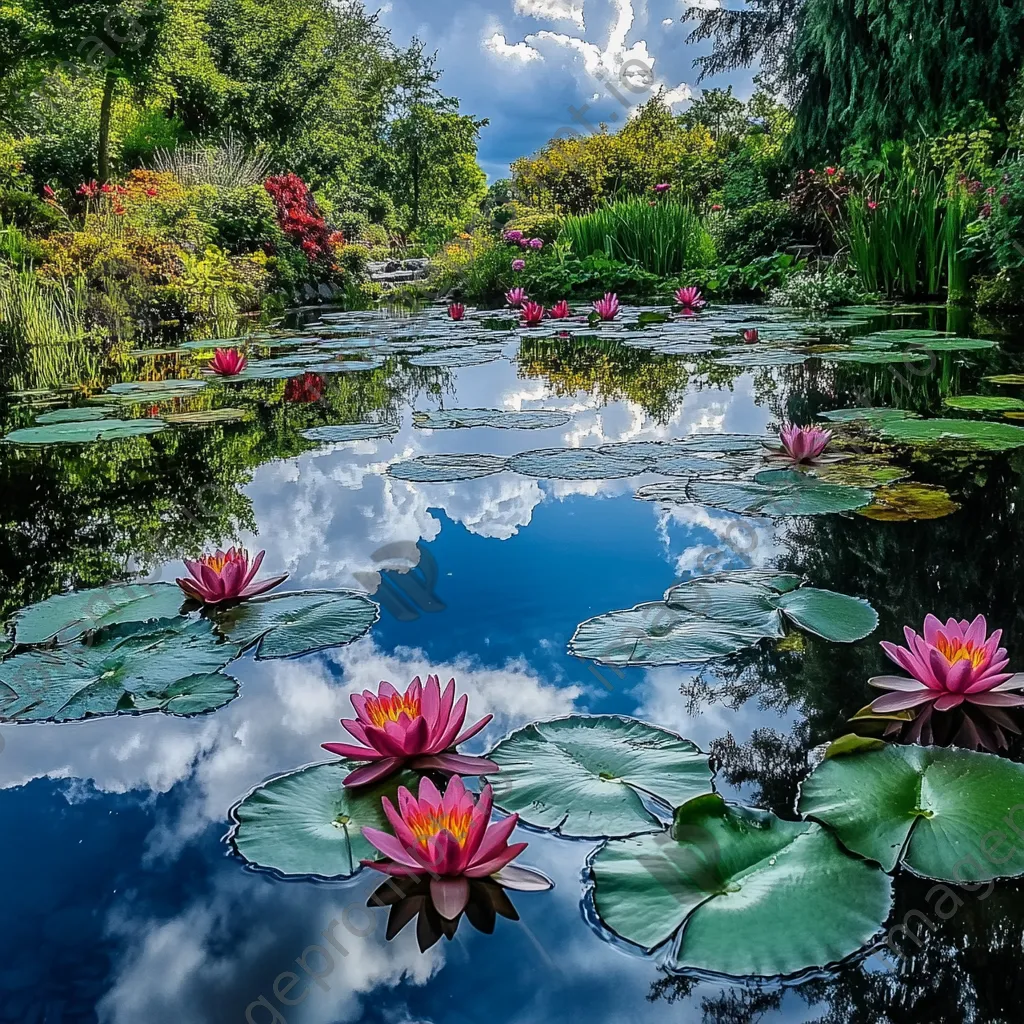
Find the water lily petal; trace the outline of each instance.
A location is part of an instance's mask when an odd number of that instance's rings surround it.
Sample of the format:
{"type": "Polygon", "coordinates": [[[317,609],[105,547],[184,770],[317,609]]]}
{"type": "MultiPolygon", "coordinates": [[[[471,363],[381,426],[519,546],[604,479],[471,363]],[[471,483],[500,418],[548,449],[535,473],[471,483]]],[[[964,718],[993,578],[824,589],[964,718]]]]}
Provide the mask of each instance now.
{"type": "Polygon", "coordinates": [[[868,685],[882,689],[909,692],[916,692],[929,689],[926,685],[919,680],[903,677],[886,675],[873,677],[868,680],[868,685]]]}
{"type": "Polygon", "coordinates": [[[353,787],[371,784],[385,778],[400,768],[403,762],[397,758],[384,758],[356,769],[346,777],[343,784],[347,787],[353,787]]]}
{"type": "Polygon", "coordinates": [[[453,746],[457,746],[463,742],[471,738],[477,734],[487,726],[493,718],[493,715],[489,714],[474,725],[468,728],[458,735],[454,741],[453,746]]]}
{"type": "Polygon", "coordinates": [[[475,776],[489,774],[499,770],[499,766],[494,762],[486,758],[452,753],[443,753],[416,758],[410,766],[421,771],[435,770],[447,773],[465,776],[475,776]]]}
{"type": "Polygon", "coordinates": [[[914,693],[889,693],[875,699],[870,706],[872,711],[876,713],[884,713],[909,709],[937,698],[934,690],[926,688],[914,693]]]}
{"type": "Polygon", "coordinates": [[[396,863],[422,871],[423,867],[403,846],[397,838],[380,830],[367,826],[363,830],[363,836],[384,855],[396,863]]]}
{"type": "Polygon", "coordinates": [[[386,756],[371,748],[342,743],[322,743],[322,748],[341,757],[362,760],[378,760],[386,756]]]}
{"type": "Polygon", "coordinates": [[[470,894],[470,886],[467,877],[451,878],[432,879],[430,883],[431,899],[439,914],[447,920],[454,920],[463,912],[469,900],[470,894]]]}
{"type": "Polygon", "coordinates": [[[528,843],[523,842],[510,845],[489,860],[474,864],[466,870],[465,875],[470,878],[477,878],[489,876],[503,868],[522,853],[527,848],[528,843]]]}
{"type": "Polygon", "coordinates": [[[275,588],[288,579],[289,574],[286,573],[279,576],[269,578],[265,580],[252,583],[245,587],[238,596],[246,598],[257,596],[267,592],[275,588]]]}
{"type": "Polygon", "coordinates": [[[521,891],[545,891],[554,888],[554,882],[540,871],[528,867],[509,864],[490,876],[494,881],[506,888],[521,891]]]}

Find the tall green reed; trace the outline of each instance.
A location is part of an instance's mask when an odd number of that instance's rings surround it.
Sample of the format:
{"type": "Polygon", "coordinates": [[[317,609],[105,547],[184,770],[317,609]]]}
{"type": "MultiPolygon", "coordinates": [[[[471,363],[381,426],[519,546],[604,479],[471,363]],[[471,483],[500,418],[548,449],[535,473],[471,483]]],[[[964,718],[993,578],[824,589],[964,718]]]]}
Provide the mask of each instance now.
{"type": "Polygon", "coordinates": [[[570,244],[574,253],[581,257],[597,254],[636,265],[662,277],[676,276],[685,270],[711,265],[715,257],[715,245],[702,217],[685,205],[671,200],[651,202],[637,197],[610,203],[590,213],[565,218],[561,224],[559,240],[570,244]]]}

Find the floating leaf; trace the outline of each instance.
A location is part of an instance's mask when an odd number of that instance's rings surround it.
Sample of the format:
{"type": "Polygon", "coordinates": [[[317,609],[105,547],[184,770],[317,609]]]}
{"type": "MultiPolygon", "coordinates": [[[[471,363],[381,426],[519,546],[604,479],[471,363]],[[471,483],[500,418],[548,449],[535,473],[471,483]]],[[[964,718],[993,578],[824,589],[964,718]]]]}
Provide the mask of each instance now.
{"type": "Polygon", "coordinates": [[[877,628],[878,616],[874,609],[864,600],[826,590],[809,587],[804,587],[771,599],[774,606],[781,610],[789,621],[802,630],[834,642],[850,643],[865,638],[877,628]]]}
{"type": "Polygon", "coordinates": [[[425,367],[465,367],[484,364],[498,359],[502,353],[501,347],[481,345],[442,349],[409,357],[408,361],[410,365],[425,367]]]}
{"type": "Polygon", "coordinates": [[[343,760],[303,768],[264,782],[241,800],[229,813],[234,824],[228,839],[238,854],[250,865],[288,876],[311,876],[325,878],[349,878],[360,870],[362,859],[377,859],[378,851],[362,836],[362,829],[367,826],[390,832],[382,807],[382,796],[387,795],[395,802],[398,780],[367,788],[345,789],[342,781],[356,765],[343,760]]]}
{"type": "Polygon", "coordinates": [[[713,360],[717,365],[748,368],[797,365],[802,363],[812,354],[808,352],[797,352],[786,350],[775,350],[750,344],[747,348],[730,351],[724,355],[715,356],[713,360]]]}
{"type": "Polygon", "coordinates": [[[867,407],[865,408],[854,408],[837,410],[821,413],[821,418],[838,423],[861,422],[876,423],[913,418],[919,418],[918,414],[907,410],[878,407],[867,407]]]}
{"type": "Polygon", "coordinates": [[[1004,374],[991,376],[983,378],[987,381],[994,383],[1005,385],[1024,385],[1024,374],[1004,374]]]}
{"type": "Polygon", "coordinates": [[[114,407],[94,406],[81,406],[77,407],[55,410],[40,415],[35,419],[36,426],[41,426],[64,423],[101,420],[116,416],[117,411],[114,407]]]}
{"type": "Polygon", "coordinates": [[[819,765],[801,785],[800,812],[827,825],[846,848],[892,872],[900,863],[922,877],[954,882],[979,881],[1024,874],[1024,846],[1019,844],[1019,824],[1024,824],[1024,766],[994,755],[953,748],[889,745],[882,749],[831,758],[819,765]]]}
{"type": "Polygon", "coordinates": [[[245,410],[236,408],[224,407],[213,409],[167,413],[162,416],[167,423],[178,425],[193,425],[200,426],[228,422],[235,422],[245,419],[249,415],[245,410]]]}
{"type": "Polygon", "coordinates": [[[945,398],[943,405],[958,410],[986,412],[1000,412],[1012,410],[1016,411],[1024,410],[1024,400],[1011,397],[969,395],[945,398]]]}
{"type": "Polygon", "coordinates": [[[663,829],[663,822],[644,806],[644,798],[655,797],[670,809],[710,790],[712,777],[707,756],[688,740],[666,730],[631,719],[614,716],[575,716],[528,725],[500,742],[488,756],[500,766],[500,771],[487,779],[493,785],[496,806],[519,815],[523,822],[573,838],[634,835],[663,829]]]}
{"type": "Polygon", "coordinates": [[[647,468],[646,460],[617,453],[609,445],[602,450],[583,448],[551,449],[525,452],[509,458],[509,468],[525,476],[548,479],[594,480],[616,479],[642,474],[647,468]]]}
{"type": "Polygon", "coordinates": [[[849,362],[863,364],[915,364],[929,361],[929,355],[919,352],[875,350],[860,347],[843,351],[830,352],[822,357],[826,362],[849,362]]]}
{"type": "Polygon", "coordinates": [[[167,423],[160,419],[149,418],[136,420],[104,419],[52,423],[48,425],[24,428],[13,431],[2,439],[7,443],[27,445],[82,444],[155,434],[167,428],[167,423]]]}
{"type": "Polygon", "coordinates": [[[126,400],[137,400],[139,396],[158,394],[164,399],[189,396],[204,389],[208,383],[203,379],[187,379],[169,378],[162,380],[122,382],[113,384],[106,389],[106,393],[126,400]]]}
{"type": "Polygon", "coordinates": [[[878,429],[885,436],[893,440],[909,444],[928,445],[971,450],[1006,451],[1024,445],[1024,429],[1007,423],[962,419],[941,419],[890,421],[878,425],[878,429]]]}
{"type": "Polygon", "coordinates": [[[16,642],[23,645],[39,645],[55,640],[59,643],[66,643],[76,639],[86,632],[120,624],[149,622],[177,617],[186,597],[176,585],[168,583],[144,583],[115,585],[60,594],[20,610],[13,615],[16,642]]]}
{"type": "Polygon", "coordinates": [[[903,521],[936,519],[955,513],[960,507],[943,487],[916,483],[905,483],[882,488],[875,492],[873,503],[858,510],[858,514],[878,521],[903,521]]]}
{"type": "Polygon", "coordinates": [[[976,351],[989,349],[997,347],[997,343],[991,340],[972,338],[942,338],[925,341],[913,346],[915,349],[919,348],[925,351],[939,352],[958,351],[976,351]]]}
{"type": "Polygon", "coordinates": [[[378,423],[361,423],[330,425],[306,429],[301,432],[303,437],[314,442],[337,443],[392,438],[398,434],[400,428],[397,424],[382,422],[378,423]]]}
{"type": "Polygon", "coordinates": [[[92,635],[89,642],[77,642],[49,649],[30,648],[0,663],[0,719],[18,722],[75,720],[96,716],[160,710],[192,714],[221,707],[237,695],[237,686],[229,678],[212,678],[238,654],[238,647],[218,643],[211,623],[180,618],[147,625],[133,623],[115,626],[92,635]]]}
{"type": "Polygon", "coordinates": [[[562,426],[570,421],[570,415],[560,410],[512,410],[490,409],[454,409],[422,412],[418,411],[413,413],[414,426],[425,429],[441,429],[487,427],[503,429],[538,429],[562,426]]]}
{"type": "Polygon", "coordinates": [[[668,951],[671,965],[735,976],[789,975],[839,962],[865,946],[878,931],[892,908],[892,882],[888,877],[864,861],[846,855],[826,830],[810,822],[787,822],[768,812],[728,807],[717,794],[697,798],[677,810],[671,832],[608,841],[591,860],[594,907],[601,922],[618,936],[649,951],[676,937],[668,951]]]}
{"type": "Polygon", "coordinates": [[[244,601],[218,615],[218,625],[231,642],[246,648],[259,641],[255,656],[260,660],[299,656],[332,647],[343,646],[365,635],[379,617],[379,607],[365,595],[354,591],[336,590],[276,594],[244,601]]]}
{"type": "Polygon", "coordinates": [[[391,477],[411,482],[451,482],[486,477],[508,469],[508,460],[497,456],[478,454],[457,454],[438,453],[425,455],[390,465],[387,472],[391,477]]]}

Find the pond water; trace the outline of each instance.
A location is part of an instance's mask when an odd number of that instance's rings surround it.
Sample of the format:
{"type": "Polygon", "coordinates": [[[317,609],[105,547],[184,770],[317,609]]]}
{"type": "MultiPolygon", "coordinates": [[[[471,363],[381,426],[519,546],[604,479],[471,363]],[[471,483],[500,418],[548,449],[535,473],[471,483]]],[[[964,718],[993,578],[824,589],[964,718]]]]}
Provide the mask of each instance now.
{"type": "MultiPolygon", "coordinates": [[[[500,918],[490,936],[463,919],[454,936],[420,950],[414,923],[387,939],[387,910],[365,906],[383,876],[367,869],[345,879],[294,877],[246,863],[226,839],[236,804],[267,780],[331,758],[319,744],[342,739],[350,692],[436,673],[469,697],[470,718],[495,717],[461,752],[479,755],[525,724],[581,714],[629,716],[686,738],[713,758],[714,790],[730,802],[798,821],[798,785],[873,696],[866,679],[890,671],[878,640],[901,642],[903,625],[985,613],[1017,666],[1024,660],[1022,429],[1014,423],[1023,388],[985,378],[1024,372],[1017,325],[979,322],[935,308],[838,311],[825,318],[763,308],[717,307],[691,318],[624,308],[617,323],[517,330],[500,312],[449,324],[443,310],[302,313],[249,339],[249,366],[237,381],[202,375],[211,350],[10,352],[2,410],[0,560],[5,616],[61,593],[127,581],[173,583],[185,557],[235,541],[266,553],[263,574],[290,574],[281,591],[355,591],[380,605],[379,619],[349,642],[274,660],[246,651],[229,663],[230,690],[190,715],[104,691],[105,674],[52,700],[71,672],[57,653],[16,648],[0,666],[0,810],[6,890],[0,942],[0,1020],[40,1024],[207,1022],[617,1022],[1006,1021],[1019,1019],[1024,903],[1015,880],[948,888],[901,868],[884,894],[885,912],[849,931],[843,870],[824,883],[803,861],[762,881],[773,926],[758,918],[754,886],[717,924],[733,948],[716,954],[712,937],[674,959],[672,942],[648,953],[607,926],[595,903],[591,864],[603,843],[520,825],[512,839],[530,844],[520,860],[555,882],[551,891],[509,893],[520,920],[500,918]],[[789,622],[780,632],[699,661],[651,628],[645,656],[628,629],[569,644],[582,622],[661,599],[671,587],[704,574],[765,567],[870,604],[879,620],[861,639],[836,643],[789,622]],[[902,408],[911,419],[837,421],[835,446],[852,457],[808,480],[774,476],[757,439],[837,409],[902,408]],[[747,962],[786,965],[785,977],[735,977],[714,967],[747,962]],[[738,440],[669,449],[635,443],[739,435],[738,440]],[[26,657],[57,658],[57,666],[25,685],[26,657]],[[916,940],[884,941],[914,911],[916,940]],[[756,948],[773,927],[783,930],[785,953],[756,948]],[[955,422],[931,433],[914,426],[938,417],[955,422]],[[1010,399],[957,404],[958,395],[1010,399]],[[88,444],[90,422],[108,433],[88,444]],[[317,428],[373,423],[333,434],[317,428]]],[[[971,707],[936,716],[934,741],[981,747],[1018,761],[1016,711],[971,707]]],[[[162,680],[212,669],[184,649],[162,680]]],[[[665,913],[637,890],[641,919],[665,913]]],[[[654,829],[670,815],[647,802],[654,829]]]]}

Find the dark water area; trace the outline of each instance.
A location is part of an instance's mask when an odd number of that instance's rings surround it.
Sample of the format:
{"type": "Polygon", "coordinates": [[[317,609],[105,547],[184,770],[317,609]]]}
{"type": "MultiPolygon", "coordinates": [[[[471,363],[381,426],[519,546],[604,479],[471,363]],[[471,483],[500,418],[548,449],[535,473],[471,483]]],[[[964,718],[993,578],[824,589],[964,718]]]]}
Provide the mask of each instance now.
{"type": "MultiPolygon", "coordinates": [[[[259,661],[250,652],[231,665],[239,696],[207,715],[117,714],[74,722],[0,722],[0,818],[5,826],[0,944],[0,1020],[28,1024],[222,1024],[226,1022],[512,1024],[543,1021],[758,1022],[1007,1022],[1021,1019],[1024,904],[1017,881],[945,889],[902,870],[895,879],[893,912],[874,942],[845,961],[787,978],[741,978],[667,969],[664,948],[647,954],[603,928],[592,899],[588,862],[601,842],[569,839],[521,826],[513,838],[530,843],[522,859],[555,881],[550,893],[510,893],[521,920],[498,919],[493,936],[462,923],[454,937],[421,953],[412,926],[388,942],[385,911],[365,906],[381,877],[365,870],[344,881],[289,880],[247,866],[225,841],[232,806],[267,779],[325,759],[320,743],[339,739],[350,692],[437,672],[495,720],[463,749],[477,755],[523,724],[579,713],[628,715],[683,735],[715,758],[717,792],[794,821],[799,781],[872,696],[866,679],[889,670],[878,640],[901,641],[904,624],[919,630],[924,615],[989,618],[1015,666],[1024,662],[1023,448],[888,445],[883,455],[915,482],[943,488],[956,507],[936,518],[884,520],[857,514],[753,516],[702,503],[636,500],[637,489],[658,474],[591,479],[535,478],[507,470],[475,479],[406,482],[387,469],[427,454],[495,454],[725,434],[776,435],[782,421],[807,422],[830,410],[871,406],[1013,424],[1000,414],[944,410],[948,396],[1021,394],[984,378],[1023,371],[1019,324],[986,322],[936,308],[844,317],[819,343],[907,327],[996,341],[996,348],[938,351],[925,364],[829,362],[825,350],[784,366],[728,366],[711,354],[671,351],[680,338],[652,321],[658,344],[636,347],[626,331],[538,337],[494,327],[496,349],[474,365],[423,365],[422,353],[459,351],[443,342],[400,350],[394,338],[308,311],[252,340],[280,359],[275,339],[297,336],[350,342],[340,356],[358,360],[360,334],[375,366],[335,374],[312,358],[292,375],[211,384],[198,393],[117,405],[119,418],[171,417],[162,432],[84,444],[0,444],[0,601],[5,616],[58,593],[125,580],[174,581],[184,557],[236,541],[265,553],[266,572],[289,573],[287,590],[357,589],[381,604],[380,620],[358,641],[292,659],[259,661]],[[880,616],[868,638],[841,645],[807,634],[698,664],[613,667],[569,654],[568,641],[585,619],[655,600],[682,579],[751,565],[804,575],[811,585],[867,600],[880,616]],[[561,410],[565,424],[537,429],[421,429],[411,414],[436,409],[561,410]],[[368,422],[397,424],[392,436],[331,443],[304,439],[311,427],[368,422]],[[885,932],[915,912],[918,939],[885,946],[885,932]],[[238,418],[196,415],[235,408],[238,418]]],[[[5,434],[32,426],[39,414],[92,399],[105,405],[112,383],[197,377],[209,353],[177,347],[159,355],[9,352],[0,414],[5,434]]],[[[768,347],[828,325],[789,311],[728,309],[720,329],[734,334],[745,318],[760,324],[768,347]]],[[[452,329],[433,309],[408,322],[409,338],[444,339],[452,329]]],[[[1019,761],[1019,737],[1007,727],[1000,755],[1019,761]]]]}

